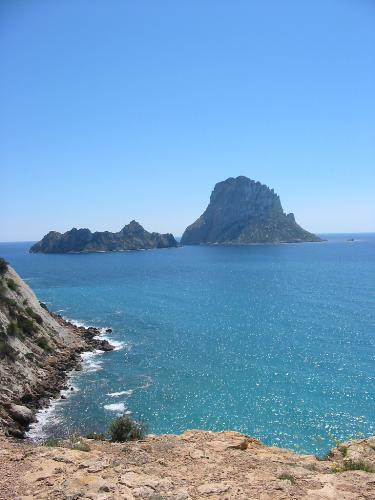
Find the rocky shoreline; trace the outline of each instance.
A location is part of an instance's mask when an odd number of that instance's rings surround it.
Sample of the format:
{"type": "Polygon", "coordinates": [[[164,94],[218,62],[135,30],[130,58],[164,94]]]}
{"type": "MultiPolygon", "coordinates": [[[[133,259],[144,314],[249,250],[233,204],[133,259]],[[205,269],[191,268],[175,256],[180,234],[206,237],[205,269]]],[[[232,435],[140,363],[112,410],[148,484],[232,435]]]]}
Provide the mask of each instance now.
{"type": "Polygon", "coordinates": [[[0,434],[23,439],[31,423],[35,421],[36,411],[49,406],[51,400],[61,397],[60,391],[68,388],[66,384],[70,372],[81,369],[81,354],[86,351],[100,350],[107,352],[115,349],[106,339],[100,339],[101,332],[98,328],[78,326],[49,310],[47,306],[39,301],[33,292],[11,267],[4,264],[0,279],[0,434]]]}
{"type": "MultiPolygon", "coordinates": [[[[60,315],[49,310],[45,304],[41,302],[41,306],[45,309],[57,323],[69,330],[82,341],[80,345],[68,351],[48,362],[49,373],[49,377],[45,384],[43,382],[31,392],[22,398],[22,403],[27,404],[27,408],[32,412],[27,412],[28,418],[23,415],[18,422],[21,427],[14,433],[11,429],[7,430],[15,437],[24,437],[29,428],[30,424],[36,420],[36,413],[40,410],[49,406],[52,400],[65,397],[60,395],[61,391],[69,389],[67,382],[69,376],[72,371],[80,371],[82,367],[81,353],[98,350],[106,352],[114,351],[114,347],[108,340],[97,338],[103,333],[98,327],[90,327],[78,326],[64,318],[60,315]],[[22,436],[19,433],[21,430],[22,436]]],[[[107,329],[105,333],[110,333],[112,329],[107,329]]],[[[21,413],[19,409],[17,413],[21,413]]]]}

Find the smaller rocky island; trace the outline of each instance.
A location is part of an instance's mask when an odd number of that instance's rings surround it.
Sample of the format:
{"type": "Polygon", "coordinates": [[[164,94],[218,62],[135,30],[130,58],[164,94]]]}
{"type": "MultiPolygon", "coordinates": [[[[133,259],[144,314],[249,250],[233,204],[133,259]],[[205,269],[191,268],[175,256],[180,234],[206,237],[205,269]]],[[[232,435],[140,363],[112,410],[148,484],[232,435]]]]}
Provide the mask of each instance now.
{"type": "Polygon", "coordinates": [[[243,176],[235,177],[216,184],[210,198],[210,202],[204,213],[192,224],[186,228],[181,240],[181,245],[207,245],[218,244],[245,245],[265,243],[283,243],[316,242],[322,241],[318,236],[307,231],[297,224],[293,213],[286,214],[283,209],[278,195],[267,186],[243,176]]]}
{"type": "Polygon", "coordinates": [[[107,231],[93,233],[88,229],[78,229],[74,228],[62,234],[56,231],[52,231],[45,235],[42,240],[33,245],[30,249],[30,253],[76,253],[99,252],[127,251],[134,250],[176,247],[177,243],[173,235],[169,233],[163,234],[147,231],[137,222],[133,220],[119,231],[115,233],[107,231]]]}

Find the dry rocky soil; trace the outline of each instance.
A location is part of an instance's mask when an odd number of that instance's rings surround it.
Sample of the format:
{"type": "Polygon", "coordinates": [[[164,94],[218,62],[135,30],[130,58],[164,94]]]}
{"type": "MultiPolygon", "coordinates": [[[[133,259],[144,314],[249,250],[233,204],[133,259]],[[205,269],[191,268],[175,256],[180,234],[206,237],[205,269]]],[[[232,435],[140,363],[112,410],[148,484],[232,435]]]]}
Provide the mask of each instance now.
{"type": "Polygon", "coordinates": [[[351,442],[334,449],[325,460],[319,460],[313,456],[299,455],[283,449],[266,447],[258,441],[234,432],[220,432],[188,431],[181,435],[148,436],[142,441],[123,443],[112,443],[104,441],[82,440],[90,448],[88,452],[62,447],[37,446],[20,440],[3,439],[0,443],[0,496],[1,500],[18,499],[152,499],[156,500],[167,499],[181,500],[194,499],[257,499],[261,500],[300,499],[318,500],[323,499],[351,500],[356,499],[375,499],[375,474],[368,471],[375,470],[375,438],[351,442]],[[369,470],[345,470],[351,467],[365,468],[369,470]]]}

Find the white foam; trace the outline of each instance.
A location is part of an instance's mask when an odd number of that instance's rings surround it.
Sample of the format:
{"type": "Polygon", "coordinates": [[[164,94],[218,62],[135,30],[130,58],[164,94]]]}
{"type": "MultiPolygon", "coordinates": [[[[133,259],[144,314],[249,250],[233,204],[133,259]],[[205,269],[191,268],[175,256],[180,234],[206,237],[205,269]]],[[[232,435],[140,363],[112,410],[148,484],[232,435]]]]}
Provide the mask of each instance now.
{"type": "Polygon", "coordinates": [[[98,371],[102,369],[102,363],[104,363],[100,360],[95,359],[96,355],[103,354],[104,351],[98,350],[93,351],[83,352],[81,355],[82,363],[82,367],[84,371],[89,372],[93,372],[98,371]]]}
{"type": "Polygon", "coordinates": [[[113,339],[106,336],[101,336],[100,339],[106,340],[115,348],[112,350],[117,351],[121,350],[126,346],[127,346],[125,342],[117,341],[113,339]]]}
{"type": "Polygon", "coordinates": [[[122,391],[110,393],[106,394],[111,397],[118,397],[124,395],[130,396],[133,392],[133,390],[131,389],[122,391]]]}
{"type": "Polygon", "coordinates": [[[31,424],[29,429],[26,434],[26,436],[34,441],[40,441],[46,438],[47,434],[43,430],[46,424],[53,419],[55,423],[60,422],[58,418],[55,414],[56,405],[61,402],[59,400],[52,400],[49,406],[38,411],[36,415],[36,421],[31,424]]]}
{"type": "Polygon", "coordinates": [[[99,330],[101,334],[109,333],[111,333],[106,331],[110,329],[110,327],[102,327],[100,328],[99,329],[99,330]]]}
{"type": "Polygon", "coordinates": [[[124,403],[112,403],[114,404],[110,404],[104,405],[104,408],[109,411],[122,412],[126,411],[125,410],[125,406],[124,403]]]}
{"type": "Polygon", "coordinates": [[[81,327],[88,328],[90,327],[82,321],[80,321],[68,318],[63,318],[67,321],[77,327],[81,327]]]}
{"type": "MultiPolygon", "coordinates": [[[[115,348],[112,350],[117,351],[121,350],[125,347],[129,348],[129,345],[122,341],[115,340],[107,334],[100,333],[102,334],[98,335],[97,335],[93,338],[100,340],[106,340],[115,348]]],[[[100,329],[103,330],[105,331],[107,329],[100,329]]]]}

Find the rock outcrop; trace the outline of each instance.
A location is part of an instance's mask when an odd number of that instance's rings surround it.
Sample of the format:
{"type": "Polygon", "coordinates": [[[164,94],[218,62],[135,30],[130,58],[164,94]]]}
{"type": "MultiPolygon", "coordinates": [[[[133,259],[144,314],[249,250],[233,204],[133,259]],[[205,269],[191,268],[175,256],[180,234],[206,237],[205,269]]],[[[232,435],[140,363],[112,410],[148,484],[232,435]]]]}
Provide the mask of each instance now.
{"type": "Polygon", "coordinates": [[[217,183],[211,195],[209,205],[203,214],[185,230],[180,243],[186,245],[217,244],[233,244],[242,245],[259,243],[316,242],[322,241],[319,237],[306,231],[297,224],[293,214],[284,214],[279,196],[271,189],[265,185],[242,176],[235,178],[230,178],[222,182],[217,183]]]}
{"type": "Polygon", "coordinates": [[[22,438],[29,425],[34,419],[35,412],[40,408],[49,404],[50,398],[60,396],[60,391],[65,385],[68,372],[80,365],[80,352],[98,349],[105,351],[114,350],[108,341],[98,338],[100,331],[96,328],[77,327],[66,321],[60,316],[48,311],[47,307],[40,303],[32,291],[10,266],[0,259],[0,433],[22,438]]]}
{"type": "Polygon", "coordinates": [[[55,448],[35,445],[22,442],[0,441],[0,499],[23,498],[40,500],[45,499],[158,499],[191,500],[195,499],[282,500],[292,499],[319,500],[343,499],[347,500],[374,499],[375,463],[375,438],[340,445],[326,459],[320,460],[311,455],[299,455],[287,450],[266,446],[256,440],[235,432],[220,432],[188,431],[180,435],[147,436],[143,441],[118,443],[80,439],[76,448],[83,448],[88,451],[72,449],[72,440],[55,448]]]}
{"type": "Polygon", "coordinates": [[[133,250],[176,247],[177,243],[172,234],[151,233],[147,231],[137,222],[133,220],[116,234],[108,231],[92,233],[89,229],[78,229],[74,228],[63,234],[53,231],[44,236],[42,240],[33,245],[30,250],[31,253],[70,253],[93,252],[126,251],[133,250]]]}

